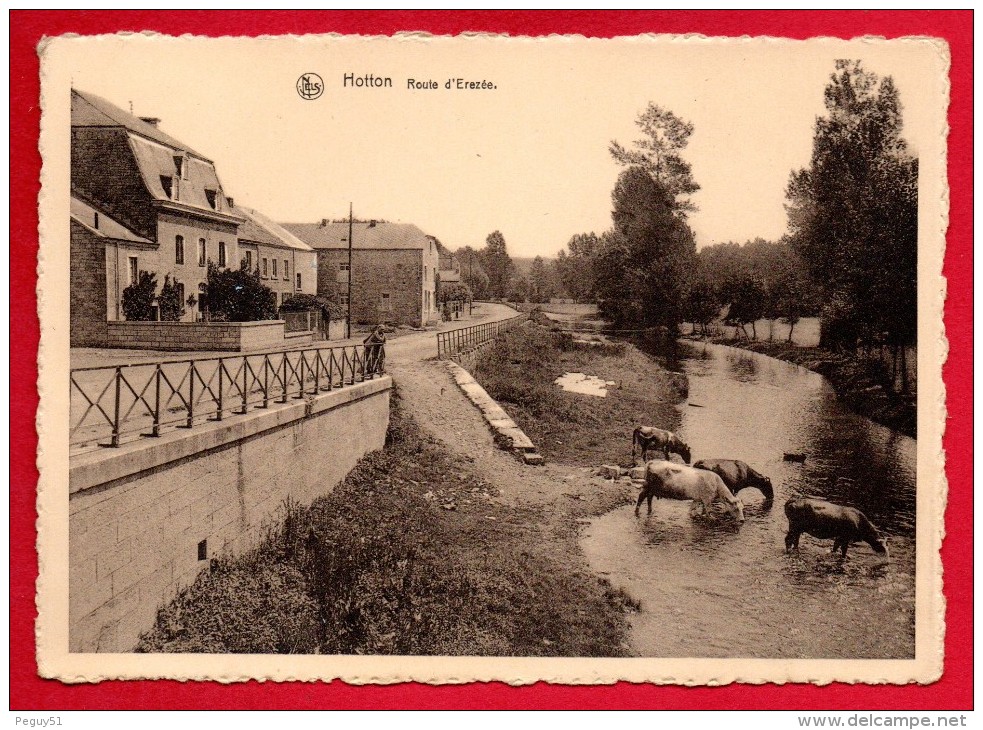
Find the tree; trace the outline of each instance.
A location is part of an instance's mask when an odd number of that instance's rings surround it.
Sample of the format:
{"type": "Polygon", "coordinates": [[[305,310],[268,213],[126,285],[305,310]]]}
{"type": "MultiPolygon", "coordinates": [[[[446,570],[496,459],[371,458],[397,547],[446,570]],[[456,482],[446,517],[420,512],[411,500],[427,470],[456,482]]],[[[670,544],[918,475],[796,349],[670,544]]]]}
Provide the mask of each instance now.
{"type": "Polygon", "coordinates": [[[695,264],[695,242],[692,232],[681,213],[673,192],[637,165],[622,171],[612,195],[614,207],[612,215],[615,229],[622,235],[627,245],[627,259],[621,276],[631,298],[636,304],[638,312],[637,324],[644,326],[665,326],[674,334],[683,318],[683,307],[688,287],[690,274],[695,264]]]}
{"type": "Polygon", "coordinates": [[[752,326],[752,337],[757,340],[755,322],[764,317],[766,310],[766,291],[760,280],[752,276],[745,276],[738,279],[732,280],[725,284],[723,294],[725,301],[730,304],[725,323],[740,328],[747,337],[746,326],[749,322],[752,326]]]}
{"type": "Polygon", "coordinates": [[[239,269],[221,269],[209,260],[207,275],[206,297],[209,315],[212,319],[237,322],[277,319],[276,295],[272,290],[261,283],[258,270],[250,272],[243,261],[239,269]]]}
{"type": "Polygon", "coordinates": [[[165,279],[158,297],[159,309],[159,316],[161,321],[179,321],[185,314],[184,304],[178,288],[172,281],[169,275],[165,275],[165,279]]]}
{"type": "Polygon", "coordinates": [[[467,284],[457,283],[452,284],[442,284],[438,291],[438,303],[442,304],[452,301],[458,301],[465,302],[471,299],[472,294],[467,284]]]}
{"type": "Polygon", "coordinates": [[[513,263],[507,252],[504,236],[497,230],[486,237],[486,247],[479,253],[485,271],[489,279],[488,286],[490,296],[497,298],[506,298],[510,291],[510,282],[515,272],[513,263]]]}
{"type": "Polygon", "coordinates": [[[462,281],[469,289],[475,298],[482,299],[488,297],[489,283],[489,278],[483,266],[480,254],[469,246],[465,246],[457,251],[455,255],[459,263],[462,281]]]}
{"type": "Polygon", "coordinates": [[[522,303],[530,300],[530,285],[527,279],[521,275],[510,279],[510,286],[506,297],[509,301],[522,303]]]}
{"type": "Polygon", "coordinates": [[[866,71],[859,61],[838,60],[824,92],[826,115],[816,120],[810,167],[792,172],[786,192],[788,215],[793,244],[805,262],[814,281],[821,287],[825,304],[821,331],[824,345],[855,350],[859,341],[875,342],[884,334],[896,350],[915,340],[917,316],[917,160],[910,155],[901,134],[902,125],[901,106],[893,81],[866,71]]]}
{"type": "Polygon", "coordinates": [[[639,114],[636,123],[645,136],[635,141],[633,149],[624,147],[616,141],[611,142],[609,150],[616,161],[625,166],[642,168],[672,198],[675,210],[680,213],[696,209],[687,197],[700,189],[692,177],[691,166],[681,156],[694,130],[693,125],[681,119],[669,110],[650,102],[644,111],[639,114]]]}
{"type": "Polygon", "coordinates": [[[529,275],[529,294],[531,302],[540,303],[548,302],[554,293],[554,287],[551,274],[542,256],[536,256],[532,263],[529,275]]]}
{"type": "Polygon", "coordinates": [[[122,292],[122,309],[125,319],[129,321],[151,321],[155,319],[155,314],[153,305],[157,287],[156,274],[144,271],[140,271],[136,282],[129,285],[122,292]]]}
{"type": "Polygon", "coordinates": [[[703,336],[707,335],[707,326],[719,316],[722,305],[720,294],[717,288],[712,281],[704,277],[698,277],[693,283],[688,293],[686,304],[685,315],[695,326],[700,325],[703,336]]]}
{"type": "Polygon", "coordinates": [[[594,232],[574,235],[567,244],[568,253],[562,250],[556,260],[554,266],[559,284],[569,296],[579,302],[590,301],[596,299],[595,268],[595,259],[601,249],[601,240],[594,232]]]}

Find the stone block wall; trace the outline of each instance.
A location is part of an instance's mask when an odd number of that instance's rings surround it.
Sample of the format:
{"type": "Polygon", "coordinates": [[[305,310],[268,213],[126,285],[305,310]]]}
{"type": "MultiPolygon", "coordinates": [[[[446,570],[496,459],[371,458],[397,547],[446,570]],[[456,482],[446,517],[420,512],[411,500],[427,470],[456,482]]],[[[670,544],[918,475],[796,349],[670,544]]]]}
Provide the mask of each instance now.
{"type": "MultiPolygon", "coordinates": [[[[268,320],[256,322],[215,322],[209,323],[169,322],[140,322],[136,321],[108,322],[105,346],[115,348],[143,349],[169,351],[252,351],[262,349],[277,349],[285,346],[305,343],[302,338],[285,339],[283,320],[268,320]]],[[[309,335],[306,342],[312,341],[309,335]]]]}
{"type": "Polygon", "coordinates": [[[70,225],[70,320],[71,324],[70,343],[72,347],[99,346],[107,340],[107,254],[104,239],[97,236],[72,219],[70,225]]]}
{"type": "MultiPolygon", "coordinates": [[[[422,251],[417,249],[397,250],[361,250],[352,251],[352,312],[353,324],[373,324],[385,321],[419,326],[423,320],[423,274],[422,251]],[[383,293],[388,294],[388,310],[383,305],[383,293]]],[[[317,251],[318,261],[318,293],[340,301],[339,296],[347,294],[348,288],[346,276],[339,266],[348,262],[348,249],[322,249],[317,251]]]]}
{"type": "Polygon", "coordinates": [[[69,643],[72,652],[115,652],[132,650],[142,633],[152,627],[158,608],[195,580],[214,555],[239,554],[259,544],[267,528],[276,521],[287,498],[305,504],[331,491],[366,453],[383,447],[388,424],[391,378],[383,377],[321,395],[311,404],[294,402],[220,423],[73,458],[69,482],[69,643]]]}

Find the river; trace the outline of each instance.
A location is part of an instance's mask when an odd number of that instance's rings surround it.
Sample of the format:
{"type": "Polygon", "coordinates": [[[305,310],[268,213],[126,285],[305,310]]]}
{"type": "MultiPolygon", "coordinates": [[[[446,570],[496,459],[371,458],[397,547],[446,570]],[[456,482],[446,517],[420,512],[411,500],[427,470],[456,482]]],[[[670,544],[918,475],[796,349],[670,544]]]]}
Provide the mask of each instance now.
{"type": "Polygon", "coordinates": [[[740,527],[725,519],[713,522],[690,517],[688,502],[654,500],[652,517],[635,518],[632,506],[624,506],[590,522],[581,541],[593,569],[642,602],[640,610],[631,616],[631,645],[636,655],[667,657],[858,658],[912,658],[915,652],[915,441],[851,412],[837,400],[834,391],[821,376],[789,363],[721,345],[687,344],[682,365],[691,382],[688,402],[681,405],[682,425],[678,432],[692,448],[693,458],[740,458],[770,477],[776,490],[772,505],[755,488],[741,491],[747,521],[740,527]],[[890,560],[885,561],[862,542],[852,546],[845,560],[830,554],[831,542],[802,535],[799,554],[784,553],[785,500],[796,494],[811,494],[861,509],[889,540],[890,560]],[[783,452],[808,454],[804,464],[783,461],[783,452]]]}

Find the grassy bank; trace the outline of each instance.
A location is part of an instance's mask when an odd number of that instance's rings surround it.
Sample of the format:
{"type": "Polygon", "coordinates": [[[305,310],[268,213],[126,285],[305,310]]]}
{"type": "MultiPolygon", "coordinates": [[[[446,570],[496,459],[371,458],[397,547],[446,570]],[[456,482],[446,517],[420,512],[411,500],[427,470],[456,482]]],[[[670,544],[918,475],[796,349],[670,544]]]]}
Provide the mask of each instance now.
{"type": "Polygon", "coordinates": [[[638,425],[653,425],[671,430],[678,428],[679,416],[676,405],[686,393],[685,377],[662,370],[652,359],[629,344],[611,342],[600,345],[578,344],[569,334],[557,332],[539,324],[531,323],[508,332],[480,356],[474,375],[489,394],[502,405],[548,459],[577,466],[630,462],[631,433],[638,425]],[[565,392],[553,382],[566,372],[580,372],[614,382],[604,398],[565,392]]]}
{"type": "Polygon", "coordinates": [[[785,361],[794,363],[821,374],[828,379],[841,400],[857,413],[914,438],[917,430],[917,416],[915,398],[893,392],[889,383],[890,378],[879,362],[861,360],[845,356],[817,347],[803,347],[785,342],[734,340],[718,340],[723,344],[756,352],[785,361]]]}
{"type": "Polygon", "coordinates": [[[395,401],[385,449],[365,457],[338,488],[306,508],[285,504],[283,517],[259,548],[239,558],[220,558],[158,615],[156,626],[142,638],[137,651],[175,652],[553,656],[624,656],[629,602],[590,574],[566,515],[501,505],[493,488],[477,475],[468,461],[454,456],[420,430],[395,401]]]}

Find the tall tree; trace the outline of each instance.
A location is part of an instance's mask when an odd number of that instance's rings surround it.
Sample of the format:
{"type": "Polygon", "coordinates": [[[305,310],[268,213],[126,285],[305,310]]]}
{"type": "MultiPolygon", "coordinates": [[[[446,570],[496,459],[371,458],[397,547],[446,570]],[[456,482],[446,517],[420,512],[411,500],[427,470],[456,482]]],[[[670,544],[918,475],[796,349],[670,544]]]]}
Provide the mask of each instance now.
{"type": "Polygon", "coordinates": [[[501,232],[496,230],[486,238],[486,245],[480,254],[482,263],[489,280],[488,286],[490,295],[496,298],[507,298],[510,292],[510,283],[515,273],[515,267],[507,251],[505,239],[501,232]]]}
{"type": "Polygon", "coordinates": [[[692,232],[680,212],[674,193],[641,167],[632,166],[621,173],[612,195],[614,207],[612,215],[615,229],[625,238],[628,251],[628,265],[623,274],[624,282],[639,310],[639,324],[665,326],[673,333],[682,321],[690,274],[695,265],[695,242],[692,232]]]}
{"type": "Polygon", "coordinates": [[[902,116],[897,90],[890,77],[881,78],[865,70],[859,61],[838,60],[824,92],[826,115],[816,120],[810,167],[792,172],[786,194],[792,241],[824,295],[823,344],[855,348],[858,338],[871,342],[885,332],[896,349],[914,341],[917,316],[917,163],[901,136],[902,116]]]}
{"type": "Polygon", "coordinates": [[[680,156],[695,128],[692,124],[681,119],[669,110],[650,102],[644,111],[638,115],[636,122],[644,136],[634,142],[634,148],[626,148],[616,141],[611,142],[609,149],[616,162],[629,167],[638,167],[648,173],[673,200],[675,208],[679,213],[696,209],[687,197],[700,189],[693,178],[690,164],[680,156]]]}
{"type": "Polygon", "coordinates": [[[465,246],[455,253],[460,269],[462,283],[466,285],[475,298],[482,299],[489,296],[488,292],[489,278],[482,264],[480,253],[469,246],[465,246]]]}
{"type": "Polygon", "coordinates": [[[554,293],[554,288],[551,273],[542,256],[536,256],[533,260],[529,274],[529,294],[531,302],[540,303],[548,302],[554,293]]]}

